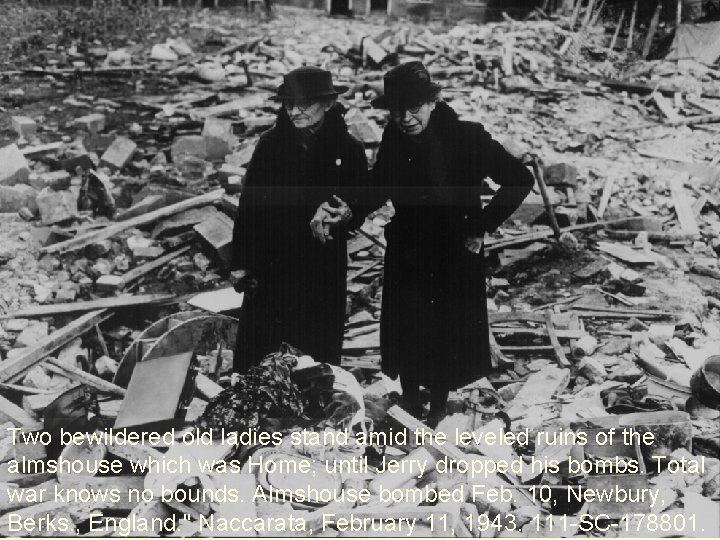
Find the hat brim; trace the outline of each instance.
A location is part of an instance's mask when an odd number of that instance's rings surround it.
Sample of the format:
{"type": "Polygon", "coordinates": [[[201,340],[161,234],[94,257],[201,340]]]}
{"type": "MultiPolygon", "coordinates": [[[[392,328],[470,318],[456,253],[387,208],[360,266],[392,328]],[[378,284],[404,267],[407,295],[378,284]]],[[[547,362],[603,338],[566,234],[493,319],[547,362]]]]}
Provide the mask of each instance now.
{"type": "Polygon", "coordinates": [[[348,91],[349,87],[336,85],[333,85],[333,91],[300,98],[295,96],[291,96],[284,93],[283,84],[278,89],[278,93],[268,98],[272,101],[283,102],[288,102],[317,99],[331,97],[336,97],[348,91]]]}
{"type": "Polygon", "coordinates": [[[407,99],[391,100],[385,95],[379,96],[371,101],[372,107],[378,109],[404,109],[413,107],[421,104],[434,97],[440,92],[441,88],[440,86],[434,83],[430,83],[421,95],[416,97],[415,99],[407,99]]]}

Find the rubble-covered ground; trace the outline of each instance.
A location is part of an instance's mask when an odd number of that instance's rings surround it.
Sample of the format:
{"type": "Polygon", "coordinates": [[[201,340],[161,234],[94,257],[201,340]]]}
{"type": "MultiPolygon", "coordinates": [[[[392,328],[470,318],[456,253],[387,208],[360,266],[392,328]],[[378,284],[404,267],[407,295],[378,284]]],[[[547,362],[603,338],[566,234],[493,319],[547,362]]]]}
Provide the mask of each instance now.
{"type": "MultiPolygon", "coordinates": [[[[101,400],[100,416],[108,427],[127,410],[133,361],[189,351],[201,367],[194,399],[179,407],[191,423],[230,381],[232,323],[193,309],[222,310],[217,297],[196,294],[232,287],[227,265],[233,217],[245,168],[259,135],[274,123],[274,105],[267,100],[285,72],[304,64],[323,66],[350,89],[342,98],[353,133],[364,141],[371,162],[386,117],[370,107],[386,68],[396,62],[421,58],[444,89],[443,96],[464,119],[479,121],[516,156],[538,156],[561,235],[555,239],[539,188],[486,244],[496,375],[450,397],[449,415],[437,430],[477,430],[501,412],[513,432],[529,429],[531,444],[511,447],[501,456],[479,447],[468,450],[498,458],[548,456],[553,451],[532,442],[539,431],[607,427],[607,418],[643,411],[657,422],[691,430],[690,438],[670,441],[665,449],[676,458],[706,456],[703,474],[674,475],[649,469],[647,483],[664,489],[663,511],[681,515],[690,507],[717,514],[720,465],[717,399],[698,392],[690,379],[720,348],[720,188],[720,70],[694,62],[642,61],[620,35],[614,51],[607,49],[615,28],[613,23],[582,26],[585,16],[546,18],[537,13],[523,21],[443,26],[439,23],[385,22],[379,15],[364,19],[334,19],[317,12],[279,7],[273,20],[243,11],[156,9],[143,6],[89,9],[8,8],[2,27],[9,37],[0,50],[0,355],[1,419],[30,432],[48,426],[48,406],[75,384],[111,397],[101,400]],[[184,343],[178,324],[194,339],[184,343]]],[[[378,342],[384,224],[391,218],[392,208],[384,207],[350,241],[348,322],[343,362],[364,399],[322,402],[330,407],[315,428],[343,429],[360,406],[379,430],[397,428],[404,418],[391,408],[400,386],[380,374],[378,342]]],[[[88,510],[99,509],[105,516],[186,514],[180,530],[200,517],[229,511],[224,505],[157,503],[128,504],[92,508],[54,503],[51,510],[86,531],[88,510]]],[[[7,463],[21,455],[42,457],[46,451],[31,444],[21,449],[0,437],[1,483],[28,488],[72,482],[67,476],[12,474],[7,463]]],[[[453,509],[467,526],[469,513],[509,514],[528,524],[535,512],[560,513],[548,502],[534,506],[523,500],[506,505],[483,501],[453,509]]],[[[0,510],[40,514],[32,499],[17,504],[0,493],[0,510]]],[[[589,476],[545,472],[543,484],[597,481],[589,476]]],[[[290,503],[258,503],[257,516],[287,515],[290,503]]],[[[126,474],[97,485],[143,486],[143,476],[126,474]]],[[[554,535],[547,523],[529,532],[496,531],[497,536],[554,535]]],[[[537,485],[538,477],[505,475],[501,482],[537,485]]],[[[174,485],[191,492],[205,481],[178,477],[174,485]]],[[[372,484],[373,474],[341,475],[340,481],[372,484]]],[[[161,443],[131,455],[108,449],[130,460],[165,449],[161,443]]],[[[312,520],[318,505],[293,504],[294,510],[312,520]]],[[[443,487],[458,479],[437,475],[420,482],[443,487]]],[[[298,458],[310,450],[295,445],[283,451],[298,458]]],[[[172,418],[182,397],[176,394],[164,419],[172,418]]],[[[384,451],[401,456],[411,448],[397,445],[384,451]]],[[[705,378],[718,389],[718,374],[709,370],[705,378]]],[[[367,448],[371,460],[382,454],[382,448],[367,448]]],[[[190,357],[172,356],[186,370],[190,357]]],[[[337,451],[357,455],[352,444],[337,451]]],[[[588,509],[564,509],[572,517],[588,509]]],[[[603,535],[624,535],[617,527],[603,535]]],[[[145,487],[159,480],[148,474],[145,487]]]]}

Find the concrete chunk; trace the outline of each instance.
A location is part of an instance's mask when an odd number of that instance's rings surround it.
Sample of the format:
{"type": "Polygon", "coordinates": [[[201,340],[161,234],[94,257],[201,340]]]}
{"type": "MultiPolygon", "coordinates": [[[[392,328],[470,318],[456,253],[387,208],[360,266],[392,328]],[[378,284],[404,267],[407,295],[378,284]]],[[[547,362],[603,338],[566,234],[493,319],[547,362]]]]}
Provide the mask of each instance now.
{"type": "Polygon", "coordinates": [[[26,206],[33,214],[37,212],[38,207],[36,203],[37,192],[33,187],[26,184],[15,184],[17,185],[7,186],[0,185],[0,212],[17,212],[26,206]]]}
{"type": "Polygon", "coordinates": [[[30,184],[36,189],[41,190],[47,187],[57,190],[69,189],[71,182],[71,176],[66,170],[61,170],[57,171],[45,172],[37,175],[33,172],[30,176],[30,184]]]}
{"type": "Polygon", "coordinates": [[[0,185],[13,185],[17,183],[23,183],[28,180],[30,172],[28,163],[25,157],[16,144],[12,144],[0,149],[0,185]]]}
{"type": "Polygon", "coordinates": [[[13,130],[17,132],[19,136],[28,139],[34,135],[37,131],[37,125],[35,121],[31,118],[24,116],[13,116],[11,120],[13,130]]]}
{"type": "Polygon", "coordinates": [[[101,132],[105,127],[106,118],[105,115],[98,113],[94,113],[76,119],[75,122],[77,125],[81,126],[89,132],[93,134],[101,132]]]}
{"type": "Polygon", "coordinates": [[[220,119],[219,118],[209,117],[205,121],[202,134],[206,142],[206,146],[207,158],[211,160],[221,159],[230,153],[233,147],[237,144],[237,139],[233,134],[232,121],[220,119]]]}
{"type": "Polygon", "coordinates": [[[70,219],[79,217],[77,202],[77,195],[69,190],[63,190],[57,191],[50,188],[45,188],[38,194],[36,199],[42,222],[46,225],[57,223],[70,219]]]}
{"type": "Polygon", "coordinates": [[[95,282],[96,286],[99,290],[114,291],[123,285],[123,280],[121,276],[111,275],[102,275],[95,282]]]}
{"type": "Polygon", "coordinates": [[[48,336],[48,324],[45,322],[37,321],[33,321],[18,335],[13,348],[31,347],[36,346],[39,341],[48,336]]]}
{"type": "Polygon", "coordinates": [[[198,157],[202,159],[206,158],[208,154],[207,149],[207,143],[205,137],[194,135],[187,135],[176,139],[171,148],[171,155],[173,163],[179,163],[182,157],[188,155],[198,157]]]}
{"type": "Polygon", "coordinates": [[[131,160],[138,146],[132,141],[124,137],[118,137],[110,146],[101,157],[101,164],[105,165],[113,169],[119,170],[125,167],[131,160]]]}

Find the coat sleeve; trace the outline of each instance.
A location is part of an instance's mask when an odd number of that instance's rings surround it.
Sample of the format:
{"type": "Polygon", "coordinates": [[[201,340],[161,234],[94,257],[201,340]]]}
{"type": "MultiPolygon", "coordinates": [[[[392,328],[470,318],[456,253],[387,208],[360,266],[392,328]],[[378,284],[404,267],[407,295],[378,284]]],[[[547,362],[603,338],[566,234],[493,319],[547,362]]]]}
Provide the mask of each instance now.
{"type": "Polygon", "coordinates": [[[262,242],[257,242],[254,236],[263,229],[260,221],[263,215],[261,201],[261,188],[266,185],[266,179],[269,173],[268,140],[262,136],[254,151],[247,169],[233,229],[232,258],[232,269],[243,269],[251,273],[255,271],[258,258],[258,250],[262,248],[262,242]]]}
{"type": "Polygon", "coordinates": [[[384,134],[383,140],[378,151],[373,168],[367,172],[365,181],[358,193],[356,206],[357,210],[353,207],[353,221],[356,229],[361,226],[367,216],[384,205],[392,195],[390,190],[394,182],[392,175],[391,152],[388,151],[388,145],[387,138],[384,134]]]}
{"type": "Polygon", "coordinates": [[[365,198],[369,188],[369,180],[368,165],[363,144],[348,134],[350,138],[346,154],[348,162],[345,182],[345,199],[352,211],[352,217],[345,227],[349,230],[353,230],[359,228],[363,223],[366,217],[369,212],[364,203],[365,198]]]}
{"type": "Polygon", "coordinates": [[[479,235],[494,232],[522,203],[534,186],[534,177],[528,168],[519,160],[513,156],[479,124],[471,124],[471,136],[466,138],[474,147],[467,153],[474,162],[469,165],[473,171],[481,171],[484,178],[489,177],[500,187],[485,208],[480,212],[471,217],[471,229],[479,235]]]}

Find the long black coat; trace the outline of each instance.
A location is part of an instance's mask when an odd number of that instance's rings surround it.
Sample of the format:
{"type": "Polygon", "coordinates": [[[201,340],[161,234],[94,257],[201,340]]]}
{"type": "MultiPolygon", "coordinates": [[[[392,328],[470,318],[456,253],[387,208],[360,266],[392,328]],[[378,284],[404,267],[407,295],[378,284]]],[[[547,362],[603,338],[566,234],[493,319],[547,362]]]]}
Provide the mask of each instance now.
{"type": "MultiPolygon", "coordinates": [[[[323,125],[305,146],[284,109],[279,112],[276,125],[260,139],[249,165],[234,227],[233,242],[234,268],[247,270],[260,283],[255,297],[246,300],[242,313],[235,358],[235,369],[241,371],[258,362],[264,355],[276,351],[283,340],[319,361],[338,364],[340,360],[346,304],[347,232],[344,227],[332,230],[334,239],[323,245],[313,237],[309,225],[319,205],[337,195],[353,206],[358,187],[365,184],[367,177],[367,161],[362,144],[349,134],[340,107],[336,106],[327,112],[323,125]]],[[[354,220],[363,218],[355,214],[354,220]]]]}
{"type": "Polygon", "coordinates": [[[373,194],[392,199],[396,214],[386,228],[386,248],[381,323],[381,348],[383,371],[393,377],[404,374],[426,386],[452,388],[472,382],[490,370],[489,346],[484,263],[484,254],[472,254],[464,246],[464,238],[494,231],[521,203],[533,186],[534,181],[530,171],[493,139],[479,123],[461,121],[449,106],[442,102],[436,105],[427,128],[415,141],[402,134],[392,122],[386,127],[371,178],[373,194]],[[480,193],[482,182],[487,176],[501,186],[487,206],[481,210],[480,193]]]}

